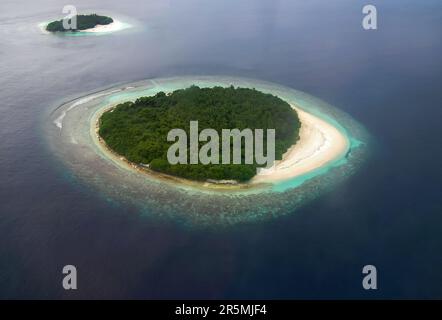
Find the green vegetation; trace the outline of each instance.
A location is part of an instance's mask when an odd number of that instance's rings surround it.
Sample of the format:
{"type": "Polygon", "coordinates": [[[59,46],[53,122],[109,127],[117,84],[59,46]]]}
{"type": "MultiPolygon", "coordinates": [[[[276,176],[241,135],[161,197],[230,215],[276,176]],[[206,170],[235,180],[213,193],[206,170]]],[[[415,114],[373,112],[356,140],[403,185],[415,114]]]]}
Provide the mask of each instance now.
{"type": "Polygon", "coordinates": [[[55,21],[52,22],[47,25],[46,30],[50,32],[66,32],[79,31],[88,29],[96,27],[98,25],[105,25],[109,24],[113,22],[112,18],[106,16],[102,16],[95,14],[89,15],[77,15],[77,29],[68,29],[66,30],[63,26],[63,20],[55,21]]]}
{"type": "MultiPolygon", "coordinates": [[[[196,86],[192,87],[175,91],[167,95],[161,92],[151,97],[142,97],[133,102],[127,102],[120,104],[113,109],[104,113],[100,120],[99,134],[110,148],[130,161],[135,163],[147,165],[153,170],[189,179],[203,181],[209,179],[246,181],[253,177],[256,173],[257,164],[183,164],[171,165],[167,159],[167,150],[174,142],[167,142],[167,134],[171,129],[178,128],[185,130],[189,137],[190,121],[198,121],[199,132],[207,127],[217,130],[221,141],[221,129],[265,129],[275,129],[275,159],[281,159],[286,150],[298,140],[300,124],[297,114],[288,103],[275,96],[252,89],[228,87],[200,88],[196,86]]],[[[265,149],[266,134],[264,134],[264,151],[265,149]]],[[[244,163],[244,149],[241,155],[244,163]]],[[[200,147],[206,143],[200,142],[200,147]]]]}

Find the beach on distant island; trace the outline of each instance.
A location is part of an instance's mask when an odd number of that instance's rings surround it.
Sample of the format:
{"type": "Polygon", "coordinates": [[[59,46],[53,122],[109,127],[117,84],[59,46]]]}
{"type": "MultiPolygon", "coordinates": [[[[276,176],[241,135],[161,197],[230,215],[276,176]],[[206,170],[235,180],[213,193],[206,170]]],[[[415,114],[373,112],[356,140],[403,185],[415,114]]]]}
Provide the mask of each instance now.
{"type": "Polygon", "coordinates": [[[127,24],[119,20],[113,19],[113,22],[109,24],[105,25],[98,25],[93,28],[89,29],[83,30],[80,32],[93,33],[110,33],[120,31],[131,27],[127,24]]]}
{"type": "MultiPolygon", "coordinates": [[[[64,35],[81,35],[79,34],[88,35],[100,35],[109,34],[124,30],[129,29],[133,27],[132,25],[121,20],[113,18],[113,22],[109,24],[105,25],[96,25],[95,27],[83,30],[76,31],[67,33],[63,32],[64,35]]],[[[45,30],[50,21],[46,21],[39,24],[38,26],[41,32],[45,34],[52,34],[52,32],[45,30]]]]}

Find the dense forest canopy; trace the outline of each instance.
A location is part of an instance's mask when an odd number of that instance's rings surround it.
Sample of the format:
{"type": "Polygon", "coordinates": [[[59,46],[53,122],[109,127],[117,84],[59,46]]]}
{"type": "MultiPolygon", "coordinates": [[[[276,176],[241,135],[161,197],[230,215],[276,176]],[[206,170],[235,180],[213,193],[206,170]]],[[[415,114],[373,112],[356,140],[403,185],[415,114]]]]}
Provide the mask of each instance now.
{"type": "Polygon", "coordinates": [[[206,128],[211,128],[216,130],[221,138],[221,129],[265,129],[275,129],[275,158],[280,159],[290,146],[298,140],[300,124],[297,114],[288,103],[275,96],[252,89],[228,87],[200,88],[195,86],[185,89],[177,90],[167,95],[161,92],[151,97],[142,97],[133,102],[127,102],[120,104],[113,109],[104,113],[100,119],[99,134],[110,148],[130,161],[140,164],[148,165],[153,170],[189,179],[203,181],[210,179],[217,180],[226,180],[247,181],[255,175],[258,164],[224,164],[181,164],[171,165],[167,158],[167,151],[174,142],[167,141],[168,132],[172,129],[179,128],[184,129],[189,137],[190,121],[198,121],[199,132],[206,128]]]}
{"type": "Polygon", "coordinates": [[[54,32],[78,31],[94,28],[98,25],[107,25],[113,22],[112,18],[106,16],[102,16],[95,14],[89,15],[76,15],[77,21],[77,29],[65,29],[63,25],[63,19],[58,21],[54,21],[48,24],[46,28],[47,31],[54,32]]]}

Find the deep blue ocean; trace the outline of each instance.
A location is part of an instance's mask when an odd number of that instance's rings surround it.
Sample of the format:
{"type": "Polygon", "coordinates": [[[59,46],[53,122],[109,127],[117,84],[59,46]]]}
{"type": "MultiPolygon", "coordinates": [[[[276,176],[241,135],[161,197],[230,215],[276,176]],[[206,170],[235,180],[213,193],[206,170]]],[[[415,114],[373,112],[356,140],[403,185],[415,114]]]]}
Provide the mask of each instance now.
{"type": "Polygon", "coordinates": [[[442,298],[442,143],[442,2],[438,0],[413,1],[409,0],[211,0],[119,1],[71,0],[78,9],[125,16],[138,23],[136,30],[103,36],[67,37],[42,34],[36,25],[53,17],[62,17],[63,0],[0,0],[0,298],[251,298],[442,298]],[[270,221],[244,224],[218,230],[184,228],[177,223],[152,221],[133,208],[107,201],[64,172],[63,164],[52,156],[44,136],[48,114],[64,101],[101,88],[142,79],[179,75],[230,75],[266,80],[307,92],[343,110],[365,126],[374,139],[371,156],[363,167],[333,190],[297,211],[270,221]],[[376,5],[378,12],[378,31],[368,31],[361,28],[362,7],[368,3],[376,5]],[[65,291],[61,285],[63,265],[74,264],[78,270],[78,291],[65,291]],[[375,265],[378,272],[378,290],[364,290],[362,286],[362,266],[375,265]]]}

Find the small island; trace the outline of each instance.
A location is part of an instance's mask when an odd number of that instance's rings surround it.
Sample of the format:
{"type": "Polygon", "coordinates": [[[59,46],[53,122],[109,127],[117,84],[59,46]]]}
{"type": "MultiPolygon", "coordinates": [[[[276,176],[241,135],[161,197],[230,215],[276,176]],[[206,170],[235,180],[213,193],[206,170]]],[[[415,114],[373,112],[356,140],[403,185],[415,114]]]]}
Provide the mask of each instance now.
{"type": "Polygon", "coordinates": [[[63,19],[56,21],[51,22],[46,26],[46,30],[50,32],[73,32],[82,31],[94,28],[101,25],[108,25],[114,22],[112,18],[95,14],[88,15],[76,15],[77,21],[77,29],[65,29],[63,25],[63,19]]]}
{"type": "MultiPolygon", "coordinates": [[[[263,129],[263,133],[268,129],[275,129],[275,160],[281,160],[284,153],[298,141],[301,124],[296,111],[285,101],[273,95],[264,93],[254,89],[229,87],[201,88],[197,86],[192,86],[186,89],[177,90],[168,94],[161,92],[154,96],[138,98],[135,102],[127,102],[119,104],[103,113],[99,121],[98,135],[110,149],[130,162],[139,166],[164,174],[196,181],[223,182],[233,183],[240,182],[247,182],[256,175],[258,168],[263,166],[255,162],[247,164],[243,160],[240,164],[223,163],[215,164],[170,164],[167,157],[168,150],[173,143],[167,139],[169,133],[172,129],[181,128],[189,135],[191,131],[190,125],[191,121],[198,121],[198,133],[207,128],[214,129],[221,137],[223,129],[263,129]]],[[[244,160],[245,152],[241,153],[241,158],[244,160]]],[[[199,147],[205,144],[199,141],[199,147]]],[[[241,146],[243,152],[244,147],[242,140],[241,146]]]]}

